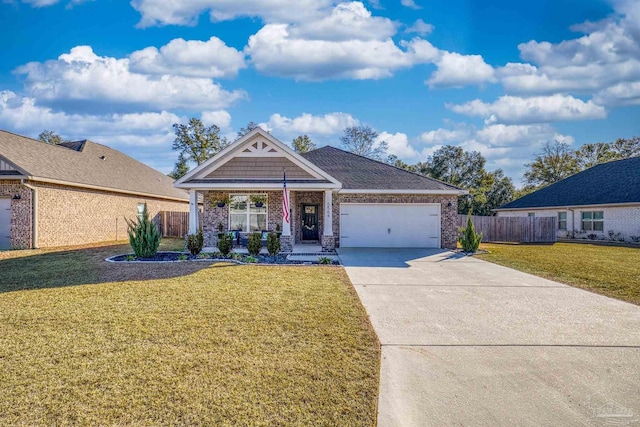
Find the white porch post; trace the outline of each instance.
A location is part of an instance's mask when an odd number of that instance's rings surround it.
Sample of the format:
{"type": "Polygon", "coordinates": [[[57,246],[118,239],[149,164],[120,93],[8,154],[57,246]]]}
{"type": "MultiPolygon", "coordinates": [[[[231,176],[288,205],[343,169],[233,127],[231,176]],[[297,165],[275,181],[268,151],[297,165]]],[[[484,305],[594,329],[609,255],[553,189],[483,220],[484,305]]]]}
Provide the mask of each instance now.
{"type": "Polygon", "coordinates": [[[332,199],[332,190],[325,190],[324,199],[324,229],[323,236],[333,236],[333,225],[332,220],[333,216],[332,199]]]}
{"type": "Polygon", "coordinates": [[[197,190],[190,190],[189,193],[189,234],[193,234],[197,233],[199,227],[198,212],[198,205],[197,190]]]}
{"type": "Polygon", "coordinates": [[[286,222],[284,216],[284,203],[283,205],[283,209],[282,230],[282,236],[291,236],[291,220],[292,222],[291,213],[291,204],[290,193],[288,189],[286,191],[286,196],[288,201],[287,206],[288,204],[289,214],[289,222],[286,222]]]}

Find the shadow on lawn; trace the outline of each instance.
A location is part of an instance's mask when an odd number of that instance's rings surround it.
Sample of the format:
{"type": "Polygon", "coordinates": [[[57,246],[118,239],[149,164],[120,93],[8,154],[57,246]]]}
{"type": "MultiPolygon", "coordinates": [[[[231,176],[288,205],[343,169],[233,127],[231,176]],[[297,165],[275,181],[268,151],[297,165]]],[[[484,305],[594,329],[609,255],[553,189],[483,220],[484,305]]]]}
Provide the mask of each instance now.
{"type": "MultiPolygon", "coordinates": [[[[52,288],[112,282],[137,281],[164,279],[185,276],[210,267],[213,265],[205,262],[186,262],[159,264],[155,263],[144,264],[108,263],[103,259],[119,254],[130,253],[131,249],[126,243],[78,248],[63,248],[56,250],[36,250],[22,251],[0,254],[0,293],[24,290],[52,288]]],[[[218,268],[233,267],[236,265],[226,265],[214,264],[218,268]]],[[[161,251],[170,249],[161,247],[161,251]]]]}

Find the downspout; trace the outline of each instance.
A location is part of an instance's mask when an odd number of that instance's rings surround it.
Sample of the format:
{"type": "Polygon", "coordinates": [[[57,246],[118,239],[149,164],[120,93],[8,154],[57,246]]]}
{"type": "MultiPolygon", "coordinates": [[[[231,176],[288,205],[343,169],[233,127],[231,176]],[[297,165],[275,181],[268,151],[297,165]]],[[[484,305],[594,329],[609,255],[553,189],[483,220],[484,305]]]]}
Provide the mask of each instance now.
{"type": "Polygon", "coordinates": [[[38,209],[38,205],[37,188],[30,185],[25,182],[25,179],[21,179],[21,184],[25,187],[31,190],[32,194],[32,243],[33,249],[38,249],[38,214],[37,216],[38,209]]]}

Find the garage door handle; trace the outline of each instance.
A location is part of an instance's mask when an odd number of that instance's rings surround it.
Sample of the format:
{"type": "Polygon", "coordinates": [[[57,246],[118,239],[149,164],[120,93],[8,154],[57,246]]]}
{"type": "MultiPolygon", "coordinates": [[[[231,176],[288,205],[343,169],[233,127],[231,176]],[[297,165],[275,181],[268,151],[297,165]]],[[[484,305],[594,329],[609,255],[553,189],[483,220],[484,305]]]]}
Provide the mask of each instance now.
{"type": "Polygon", "coordinates": [[[391,232],[391,228],[388,228],[388,234],[392,233],[391,232]]]}

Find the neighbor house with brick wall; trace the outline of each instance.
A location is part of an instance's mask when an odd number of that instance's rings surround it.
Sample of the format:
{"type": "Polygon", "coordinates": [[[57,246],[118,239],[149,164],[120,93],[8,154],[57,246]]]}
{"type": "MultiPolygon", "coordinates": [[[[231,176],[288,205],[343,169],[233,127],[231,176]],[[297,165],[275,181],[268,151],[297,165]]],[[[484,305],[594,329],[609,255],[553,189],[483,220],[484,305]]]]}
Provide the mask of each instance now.
{"type": "Polygon", "coordinates": [[[562,238],[579,238],[583,239],[624,241],[640,243],[640,156],[601,164],[592,167],[502,206],[496,210],[498,216],[557,217],[557,237],[562,238]]]}
{"type": "Polygon", "coordinates": [[[173,187],[173,180],[165,175],[112,148],[86,140],[53,145],[0,130],[0,249],[19,249],[73,245],[127,239],[127,225],[124,218],[134,219],[146,203],[151,217],[156,217],[160,211],[189,211],[188,192],[173,187]]]}
{"type": "MultiPolygon", "coordinates": [[[[280,231],[283,251],[290,251],[294,245],[309,243],[321,244],[323,250],[331,250],[337,247],[414,247],[455,248],[457,239],[457,199],[465,191],[448,184],[329,146],[299,154],[260,128],[256,128],[177,181],[175,187],[189,191],[192,205],[202,196],[204,203],[202,223],[206,246],[216,246],[219,227],[226,231],[238,230],[241,235],[264,231],[280,231]],[[287,216],[283,208],[285,174],[289,211],[287,216]]],[[[198,210],[194,208],[190,210],[189,224],[198,224],[198,210]]],[[[194,225],[189,232],[196,232],[194,225]]]]}

